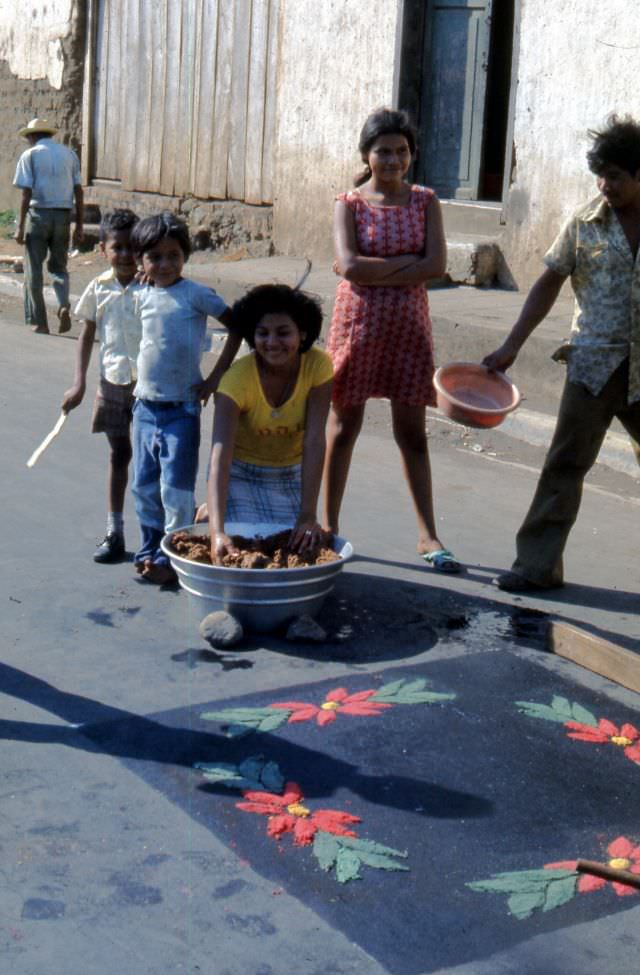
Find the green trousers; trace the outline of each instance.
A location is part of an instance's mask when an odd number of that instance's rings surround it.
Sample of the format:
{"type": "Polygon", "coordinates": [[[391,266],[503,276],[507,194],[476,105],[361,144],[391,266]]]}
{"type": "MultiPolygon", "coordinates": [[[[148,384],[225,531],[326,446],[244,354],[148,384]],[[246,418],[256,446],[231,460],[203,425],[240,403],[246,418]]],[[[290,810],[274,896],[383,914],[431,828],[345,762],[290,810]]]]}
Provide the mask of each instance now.
{"type": "Polygon", "coordinates": [[[25,278],[24,299],[25,323],[43,328],[47,327],[47,315],[43,292],[43,264],[48,255],[47,269],[51,275],[52,283],[59,307],[69,307],[69,279],[67,271],[67,256],[70,238],[71,211],[67,209],[40,209],[29,209],[25,231],[25,278]]]}
{"type": "Polygon", "coordinates": [[[563,582],[563,554],[570,531],[578,515],[584,479],[596,461],[599,451],[612,420],[617,417],[637,444],[640,440],[640,400],[628,405],[628,359],[612,375],[601,392],[596,397],[582,385],[566,382],[561,402],[555,431],[530,508],[516,538],[517,557],[511,569],[539,586],[550,586],[563,582]]]}

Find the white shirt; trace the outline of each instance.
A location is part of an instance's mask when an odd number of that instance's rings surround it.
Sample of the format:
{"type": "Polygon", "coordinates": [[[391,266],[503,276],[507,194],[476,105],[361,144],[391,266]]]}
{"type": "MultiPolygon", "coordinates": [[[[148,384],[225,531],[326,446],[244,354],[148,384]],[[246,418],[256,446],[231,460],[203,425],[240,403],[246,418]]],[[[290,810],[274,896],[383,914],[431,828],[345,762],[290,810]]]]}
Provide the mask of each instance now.
{"type": "Polygon", "coordinates": [[[198,399],[192,388],[203,380],[199,364],[205,348],[207,316],[218,317],[228,308],[223,299],[212,289],[189,280],[183,279],[167,288],[147,286],[142,288],[135,299],[142,326],[142,337],[137,365],[138,379],[134,392],[137,398],[157,401],[192,402],[198,399]]]}
{"type": "Polygon", "coordinates": [[[112,268],[90,282],[76,305],[75,314],[82,318],[96,323],[96,330],[99,341],[100,371],[103,378],[116,385],[126,385],[137,379],[136,366],[142,331],[135,303],[135,296],[142,288],[133,280],[125,289],[118,280],[112,268]]]}
{"type": "Polygon", "coordinates": [[[18,161],[13,185],[21,189],[32,189],[30,207],[48,209],[56,208],[72,209],[74,197],[74,187],[81,184],[80,165],[76,153],[68,147],[54,141],[50,138],[44,138],[22,153],[18,161]]]}

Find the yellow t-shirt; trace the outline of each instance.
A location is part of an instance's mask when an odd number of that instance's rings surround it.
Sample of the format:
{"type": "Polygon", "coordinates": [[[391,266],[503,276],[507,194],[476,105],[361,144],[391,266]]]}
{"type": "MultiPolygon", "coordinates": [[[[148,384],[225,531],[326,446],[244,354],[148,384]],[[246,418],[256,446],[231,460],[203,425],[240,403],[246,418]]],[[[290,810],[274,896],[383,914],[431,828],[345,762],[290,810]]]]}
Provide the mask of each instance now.
{"type": "Polygon", "coordinates": [[[282,467],[300,463],[302,457],[307,399],[310,390],[330,380],[334,374],[330,357],[319,348],[313,347],[302,355],[300,368],[295,388],[289,399],[276,409],[267,402],[261,385],[254,353],[243,357],[235,362],[223,376],[217,391],[227,396],[239,406],[240,414],[234,448],[234,459],[261,466],[282,467]]]}

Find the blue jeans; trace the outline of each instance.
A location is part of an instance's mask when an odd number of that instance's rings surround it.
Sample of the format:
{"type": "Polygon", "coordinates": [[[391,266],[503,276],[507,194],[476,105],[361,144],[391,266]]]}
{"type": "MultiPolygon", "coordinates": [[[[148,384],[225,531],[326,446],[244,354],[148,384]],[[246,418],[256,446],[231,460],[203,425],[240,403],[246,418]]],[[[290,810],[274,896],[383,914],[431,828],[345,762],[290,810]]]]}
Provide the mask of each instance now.
{"type": "Polygon", "coordinates": [[[47,315],[43,292],[43,263],[49,253],[47,266],[59,307],[69,307],[69,277],[67,271],[67,254],[70,238],[71,211],[64,209],[40,209],[29,209],[26,223],[25,242],[25,277],[24,302],[26,323],[43,328],[47,328],[47,315]]]}
{"type": "Polygon", "coordinates": [[[159,564],[168,564],[168,560],[159,547],[161,539],[165,533],[193,523],[195,507],[195,488],[198,466],[198,455],[200,440],[200,404],[187,402],[169,403],[137,399],[133,408],[133,453],[134,469],[132,490],[142,537],[141,546],[135,555],[135,563],[150,560],[159,564]]]}

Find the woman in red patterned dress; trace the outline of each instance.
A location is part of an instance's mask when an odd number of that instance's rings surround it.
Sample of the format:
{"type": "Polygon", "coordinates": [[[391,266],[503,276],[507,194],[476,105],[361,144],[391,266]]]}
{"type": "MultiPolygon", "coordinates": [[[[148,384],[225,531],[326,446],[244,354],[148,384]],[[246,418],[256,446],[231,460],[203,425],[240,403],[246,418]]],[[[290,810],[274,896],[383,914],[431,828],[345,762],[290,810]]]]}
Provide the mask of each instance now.
{"type": "Polygon", "coordinates": [[[334,222],[337,273],[344,279],[339,283],[327,347],[334,364],[334,381],[325,470],[326,528],[337,533],[339,514],[355,442],[361,429],[367,398],[390,398],[394,436],[402,455],[405,474],[418,519],[417,552],[435,569],[446,572],[460,572],[460,565],[438,538],[433,507],[431,476],[425,425],[426,405],[435,406],[433,354],[426,281],[443,276],[446,265],[446,249],[439,201],[432,190],[405,181],[416,147],[415,133],[405,113],[382,108],[368,116],[360,136],[359,148],[366,170],[356,179],[356,189],[337,197],[334,222]]]}

